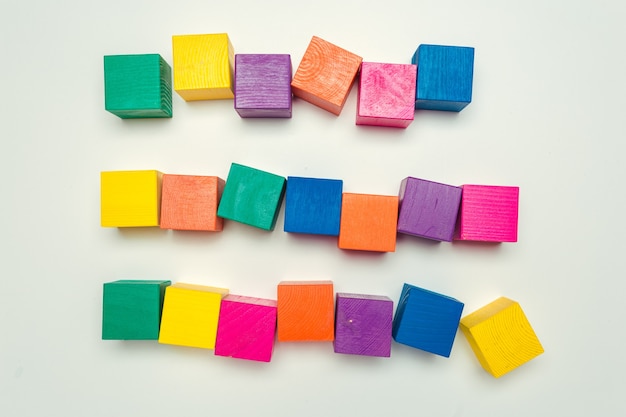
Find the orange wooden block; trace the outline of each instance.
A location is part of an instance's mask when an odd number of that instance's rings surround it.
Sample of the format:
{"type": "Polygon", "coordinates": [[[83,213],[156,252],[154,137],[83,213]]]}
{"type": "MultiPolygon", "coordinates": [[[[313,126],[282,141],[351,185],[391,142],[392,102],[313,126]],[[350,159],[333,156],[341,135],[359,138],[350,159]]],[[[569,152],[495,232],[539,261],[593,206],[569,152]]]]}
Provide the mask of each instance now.
{"type": "Polygon", "coordinates": [[[217,210],[225,182],[221,178],[213,176],[173,175],[164,174],[162,180],[161,220],[159,225],[163,229],[207,231],[223,231],[223,219],[217,216],[217,210]]]}
{"type": "Polygon", "coordinates": [[[386,252],[394,252],[396,244],[399,198],[395,196],[343,193],[342,200],[342,208],[338,244],[339,248],[344,249],[386,252]]]}
{"type": "Polygon", "coordinates": [[[332,281],[283,281],[278,284],[277,303],[277,341],[334,341],[334,294],[332,281]]]}
{"type": "Polygon", "coordinates": [[[309,45],[292,80],[291,86],[294,96],[301,98],[336,115],[340,114],[362,62],[361,57],[313,35],[309,45]]]}

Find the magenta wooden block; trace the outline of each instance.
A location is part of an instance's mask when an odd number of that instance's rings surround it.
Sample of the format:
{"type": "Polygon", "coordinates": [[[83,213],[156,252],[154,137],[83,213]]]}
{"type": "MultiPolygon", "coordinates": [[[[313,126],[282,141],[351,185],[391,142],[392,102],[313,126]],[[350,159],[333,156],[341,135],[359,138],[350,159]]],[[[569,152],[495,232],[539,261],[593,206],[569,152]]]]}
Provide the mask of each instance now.
{"type": "Polygon", "coordinates": [[[462,188],[411,177],[407,177],[402,181],[399,194],[400,204],[397,231],[401,233],[408,234],[439,241],[453,241],[457,217],[462,193],[462,188]]]}
{"type": "Polygon", "coordinates": [[[460,240],[497,242],[517,242],[519,193],[519,187],[503,186],[471,185],[462,185],[462,195],[457,228],[454,239],[460,240]]]}
{"type": "Polygon", "coordinates": [[[273,350],[276,328],[277,304],[276,300],[271,300],[235,295],[227,295],[221,302],[215,348],[215,355],[265,362],[270,362],[273,350]]]}
{"type": "Polygon", "coordinates": [[[292,68],[290,54],[236,54],[235,59],[234,96],[234,108],[242,118],[290,118],[292,114],[292,94],[291,90],[292,68]]]}
{"type": "Polygon", "coordinates": [[[360,80],[358,87],[358,98],[356,124],[405,128],[409,126],[414,119],[417,69],[416,65],[363,62],[361,66],[360,80]]]}
{"type": "Polygon", "coordinates": [[[393,311],[393,302],[390,298],[383,296],[343,293],[336,293],[336,315],[334,349],[336,353],[352,354],[369,356],[390,357],[391,351],[393,311]]]}

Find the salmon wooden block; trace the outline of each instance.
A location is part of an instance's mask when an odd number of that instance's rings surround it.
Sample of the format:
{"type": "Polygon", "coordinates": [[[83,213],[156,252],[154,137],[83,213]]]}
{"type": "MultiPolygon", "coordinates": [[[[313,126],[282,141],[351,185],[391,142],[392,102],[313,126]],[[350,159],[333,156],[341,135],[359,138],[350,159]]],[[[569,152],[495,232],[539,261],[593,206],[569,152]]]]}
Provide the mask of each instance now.
{"type": "Polygon", "coordinates": [[[301,98],[336,115],[340,114],[351,89],[352,85],[359,70],[362,61],[361,57],[337,46],[318,37],[313,36],[292,80],[291,85],[294,96],[301,98]]]}
{"type": "Polygon", "coordinates": [[[367,125],[405,128],[409,126],[414,119],[417,69],[416,65],[364,62],[361,65],[358,93],[356,123],[358,125],[367,125]]]}
{"type": "Polygon", "coordinates": [[[136,227],[159,226],[161,194],[161,186],[162,174],[155,170],[145,170],[143,171],[117,171],[101,172],[101,226],[106,227],[136,227]]]}
{"type": "Polygon", "coordinates": [[[172,44],[174,79],[174,90],[186,101],[221,99],[233,99],[234,50],[227,33],[218,34],[176,35],[172,37],[172,44]]]}
{"type": "Polygon", "coordinates": [[[228,293],[227,289],[183,283],[176,283],[166,288],[158,343],[209,349],[214,349],[217,331],[221,302],[228,293]]]}
{"type": "Polygon", "coordinates": [[[281,281],[277,289],[277,339],[282,342],[291,341],[334,341],[334,320],[335,314],[333,285],[332,281],[281,281]]]}
{"type": "Polygon", "coordinates": [[[544,352],[543,348],[518,302],[502,297],[462,318],[460,322],[460,327],[480,363],[484,369],[495,377],[499,377],[511,371],[533,359],[544,352]]]}
{"type": "Polygon", "coordinates": [[[272,355],[276,330],[277,312],[277,304],[276,300],[271,300],[235,295],[227,295],[222,301],[219,315],[219,319],[215,349],[215,355],[265,362],[270,362],[272,355]]]}
{"type": "Polygon", "coordinates": [[[339,232],[343,184],[343,180],[296,177],[288,177],[287,181],[285,201],[285,211],[284,232],[338,236],[339,232]]]}
{"type": "Polygon", "coordinates": [[[463,185],[461,202],[457,227],[455,235],[455,240],[497,242],[517,242],[518,226],[519,187],[505,186],[473,185],[463,185]]]}
{"type": "Polygon", "coordinates": [[[160,227],[164,229],[204,231],[223,231],[223,219],[217,216],[217,210],[225,182],[221,178],[214,176],[200,176],[163,174],[162,181],[161,218],[160,227]]]}
{"type": "Polygon", "coordinates": [[[396,245],[399,198],[395,196],[374,195],[366,194],[343,193],[340,228],[338,243],[338,247],[342,249],[384,252],[394,252],[396,245]]]}

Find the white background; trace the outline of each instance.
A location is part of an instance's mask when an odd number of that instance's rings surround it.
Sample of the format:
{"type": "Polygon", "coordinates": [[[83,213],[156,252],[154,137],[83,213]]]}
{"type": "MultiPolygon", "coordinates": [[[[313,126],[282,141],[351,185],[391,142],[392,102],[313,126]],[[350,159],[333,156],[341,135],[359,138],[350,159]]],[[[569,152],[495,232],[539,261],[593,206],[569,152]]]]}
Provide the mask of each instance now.
{"type": "Polygon", "coordinates": [[[197,1],[59,1],[3,2],[0,23],[2,93],[0,103],[1,166],[0,411],[1,416],[205,416],[254,415],[258,416],[409,415],[438,416],[625,415],[624,309],[624,180],[626,65],[624,50],[626,6],[620,1],[392,1],[377,2],[197,1]],[[396,300],[405,281],[464,301],[466,314],[503,295],[519,301],[547,352],[499,380],[483,371],[460,331],[449,360],[394,343],[390,359],[333,354],[332,344],[277,344],[270,364],[215,357],[212,351],[139,342],[101,341],[102,283],[123,278],[171,280],[226,287],[234,294],[274,298],[279,280],[333,279],[336,291],[386,295],[396,300]],[[338,250],[335,239],[284,234],[282,209],[274,233],[231,222],[218,234],[169,232],[156,229],[117,230],[99,227],[99,171],[107,170],[156,169],[170,174],[226,175],[232,161],[278,174],[343,179],[345,192],[397,195],[401,179],[409,175],[456,185],[468,183],[520,186],[519,243],[495,245],[436,243],[400,235],[396,252],[381,255],[338,250]],[[241,120],[230,101],[187,103],[174,93],[174,119],[123,121],[103,109],[103,55],[158,52],[171,64],[171,35],[228,32],[236,53],[290,53],[295,70],[313,34],[362,56],[366,61],[408,63],[420,42],[476,47],[473,102],[459,114],[419,111],[408,130],[355,126],[356,89],[339,117],[296,99],[291,120],[241,120]]]}

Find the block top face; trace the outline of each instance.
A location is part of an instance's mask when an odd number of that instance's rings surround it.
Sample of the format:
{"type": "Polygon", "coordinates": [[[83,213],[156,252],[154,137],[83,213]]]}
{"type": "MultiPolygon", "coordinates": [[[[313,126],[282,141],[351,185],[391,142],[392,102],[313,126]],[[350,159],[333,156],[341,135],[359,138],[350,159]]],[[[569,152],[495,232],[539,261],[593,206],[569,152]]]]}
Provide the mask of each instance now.
{"type": "Polygon", "coordinates": [[[385,296],[373,295],[364,294],[346,293],[337,293],[337,298],[352,299],[360,300],[379,301],[383,301],[387,302],[388,301],[392,301],[389,297],[385,296]]]}
{"type": "Polygon", "coordinates": [[[159,226],[161,187],[162,174],[155,170],[145,170],[141,171],[115,171],[101,172],[101,227],[142,227],[159,226]]]}
{"type": "Polygon", "coordinates": [[[129,110],[159,108],[161,103],[161,97],[160,88],[161,84],[160,75],[161,57],[157,54],[146,54],[142,55],[114,55],[104,56],[105,90],[106,101],[105,106],[107,110],[129,110]],[[151,85],[155,88],[145,88],[151,85]]]}
{"type": "Polygon", "coordinates": [[[287,54],[235,54],[235,73],[234,90],[235,96],[234,105],[236,110],[243,110],[248,109],[258,111],[284,109],[291,111],[292,96],[291,87],[292,72],[291,57],[287,54]]]}
{"type": "Polygon", "coordinates": [[[259,306],[272,307],[277,307],[277,301],[275,300],[266,299],[253,297],[230,294],[227,294],[222,300],[222,302],[230,302],[247,304],[251,304],[259,306]]]}
{"type": "Polygon", "coordinates": [[[229,292],[229,290],[224,288],[216,287],[202,285],[183,283],[179,282],[172,285],[171,284],[171,288],[174,288],[184,290],[204,292],[211,293],[220,294],[226,296],[229,292]]]}
{"type": "Polygon", "coordinates": [[[328,285],[332,286],[333,285],[333,281],[329,280],[311,281],[303,280],[305,281],[283,281],[279,282],[280,287],[281,286],[303,286],[324,285],[328,285]]]}
{"type": "Polygon", "coordinates": [[[342,180],[296,177],[287,177],[285,204],[285,215],[284,228],[285,232],[338,236],[339,232],[343,184],[342,180]]]}
{"type": "Polygon", "coordinates": [[[397,231],[397,224],[399,200],[397,196],[372,195],[368,194],[343,193],[340,230],[338,245],[341,249],[359,250],[383,252],[391,252],[395,251],[397,231]]]}
{"type": "Polygon", "coordinates": [[[410,64],[397,64],[385,63],[363,62],[361,67],[358,102],[358,115],[362,117],[385,118],[407,120],[414,120],[417,66],[410,64]]]}

